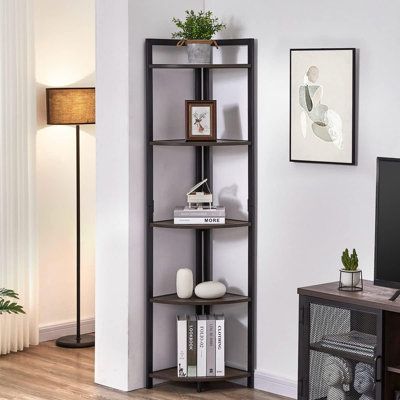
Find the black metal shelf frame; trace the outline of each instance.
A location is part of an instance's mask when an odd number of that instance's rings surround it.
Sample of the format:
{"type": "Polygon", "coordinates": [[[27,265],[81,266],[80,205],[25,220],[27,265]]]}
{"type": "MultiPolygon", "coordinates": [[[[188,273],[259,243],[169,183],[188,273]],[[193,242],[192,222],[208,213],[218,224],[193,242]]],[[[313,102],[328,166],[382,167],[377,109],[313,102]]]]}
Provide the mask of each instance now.
{"type": "MultiPolygon", "coordinates": [[[[189,65],[175,64],[167,65],[153,64],[153,46],[176,46],[178,41],[170,39],[146,39],[146,139],[147,169],[146,180],[147,214],[146,285],[146,336],[147,340],[146,349],[146,368],[147,388],[153,387],[153,379],[155,375],[153,369],[153,308],[154,304],[153,281],[154,276],[153,265],[153,225],[154,204],[153,181],[153,154],[154,144],[159,144],[153,138],[153,71],[157,68],[193,68],[195,100],[212,100],[212,65],[189,65]]],[[[214,68],[243,68],[247,75],[248,139],[242,143],[247,145],[248,153],[248,223],[246,227],[248,231],[248,291],[247,295],[252,301],[247,302],[248,312],[247,367],[247,387],[254,388],[255,332],[255,279],[256,247],[256,162],[255,103],[255,72],[254,39],[226,39],[217,41],[219,46],[247,46],[247,64],[218,66],[214,68]]],[[[195,235],[195,276],[196,284],[206,280],[212,280],[212,229],[197,229],[195,235]]],[[[200,146],[193,146],[195,154],[195,182],[201,181],[206,176],[212,191],[213,166],[212,147],[206,143],[200,146]]],[[[195,305],[196,313],[201,314],[208,314],[212,310],[210,305],[195,305]]],[[[231,379],[228,374],[226,379],[231,379]]]]}

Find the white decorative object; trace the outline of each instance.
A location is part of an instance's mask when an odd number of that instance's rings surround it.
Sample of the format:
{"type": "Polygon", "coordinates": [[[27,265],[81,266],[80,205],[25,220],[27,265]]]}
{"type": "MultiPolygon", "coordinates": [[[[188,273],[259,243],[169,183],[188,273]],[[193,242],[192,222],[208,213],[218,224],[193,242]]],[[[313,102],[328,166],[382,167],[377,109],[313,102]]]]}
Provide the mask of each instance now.
{"type": "Polygon", "coordinates": [[[346,400],[346,395],[344,385],[350,385],[353,376],[352,371],[351,364],[346,360],[338,357],[330,356],[326,358],[326,359],[323,365],[323,378],[325,382],[329,387],[328,389],[327,400],[346,400]]]}
{"type": "Polygon", "coordinates": [[[360,282],[361,278],[361,270],[352,271],[348,271],[344,269],[341,269],[341,282],[344,287],[353,287],[357,286],[360,282]]]}
{"type": "Polygon", "coordinates": [[[213,196],[207,184],[207,178],[206,178],[188,190],[187,195],[187,201],[189,208],[191,208],[193,204],[200,205],[205,204],[203,203],[208,203],[209,207],[211,208],[213,200],[213,196]],[[207,192],[203,191],[196,191],[196,189],[200,189],[199,188],[204,185],[206,186],[207,192]]]}
{"type": "Polygon", "coordinates": [[[193,293],[193,273],[191,269],[187,268],[181,268],[177,271],[176,278],[176,288],[177,296],[180,298],[186,299],[191,297],[193,293]]]}
{"type": "Polygon", "coordinates": [[[354,388],[359,394],[363,394],[362,395],[359,400],[375,400],[375,395],[374,393],[375,387],[374,368],[370,365],[363,363],[358,363],[355,368],[354,388]]]}
{"type": "Polygon", "coordinates": [[[208,281],[198,284],[195,288],[195,293],[197,297],[205,299],[214,299],[219,298],[225,295],[226,291],[226,289],[225,285],[219,282],[212,281],[208,281]]]}

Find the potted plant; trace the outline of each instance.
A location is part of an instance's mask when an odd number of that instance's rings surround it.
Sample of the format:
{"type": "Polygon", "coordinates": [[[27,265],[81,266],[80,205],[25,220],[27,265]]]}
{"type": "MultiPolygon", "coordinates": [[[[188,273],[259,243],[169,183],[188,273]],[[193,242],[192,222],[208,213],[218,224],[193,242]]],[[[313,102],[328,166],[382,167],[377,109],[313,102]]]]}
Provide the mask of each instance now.
{"type": "Polygon", "coordinates": [[[360,288],[359,285],[362,278],[362,271],[358,268],[359,262],[357,253],[355,249],[353,249],[351,256],[347,247],[343,252],[341,258],[344,269],[343,267],[340,271],[340,289],[357,290],[362,290],[362,285],[360,288]]]}
{"type": "Polygon", "coordinates": [[[18,294],[13,291],[13,290],[2,288],[0,288],[0,315],[4,313],[13,314],[25,314],[25,313],[22,306],[11,300],[6,299],[8,298],[13,299],[19,299],[18,294]]]}
{"type": "Polygon", "coordinates": [[[186,45],[188,50],[188,57],[189,63],[200,64],[207,64],[211,63],[212,55],[212,50],[211,45],[218,47],[216,42],[212,39],[215,34],[216,33],[226,28],[225,24],[220,22],[218,18],[214,17],[212,11],[201,11],[196,14],[193,10],[186,10],[186,19],[182,20],[175,18],[171,19],[180,30],[172,34],[172,38],[179,39],[178,45],[186,45]]]}

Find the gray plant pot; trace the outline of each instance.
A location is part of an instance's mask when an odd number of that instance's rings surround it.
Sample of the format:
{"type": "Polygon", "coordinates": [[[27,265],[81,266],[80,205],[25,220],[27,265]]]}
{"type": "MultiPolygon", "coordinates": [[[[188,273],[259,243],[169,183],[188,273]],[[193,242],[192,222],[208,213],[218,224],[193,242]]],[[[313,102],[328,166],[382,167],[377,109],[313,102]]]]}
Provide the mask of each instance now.
{"type": "Polygon", "coordinates": [[[196,64],[210,64],[212,61],[212,46],[208,43],[191,43],[187,43],[188,59],[189,63],[196,64]]]}

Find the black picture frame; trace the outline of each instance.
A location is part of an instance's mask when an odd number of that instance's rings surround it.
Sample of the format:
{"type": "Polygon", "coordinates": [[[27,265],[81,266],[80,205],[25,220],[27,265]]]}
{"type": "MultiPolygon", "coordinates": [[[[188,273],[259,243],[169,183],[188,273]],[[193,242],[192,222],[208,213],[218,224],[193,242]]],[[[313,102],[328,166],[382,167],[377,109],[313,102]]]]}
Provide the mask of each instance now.
{"type": "Polygon", "coordinates": [[[349,165],[353,166],[357,165],[356,155],[357,156],[356,150],[357,146],[356,139],[356,98],[357,100],[356,91],[356,48],[348,47],[343,48],[291,48],[289,58],[290,58],[289,79],[289,161],[291,162],[308,163],[342,165],[349,165]],[[294,52],[302,52],[305,51],[351,51],[352,67],[351,66],[352,81],[352,98],[351,111],[352,115],[351,128],[352,129],[351,136],[352,145],[351,152],[351,158],[350,162],[323,161],[324,160],[311,160],[297,159],[292,156],[292,130],[293,126],[292,117],[292,66],[293,68],[292,56],[294,52]]]}

